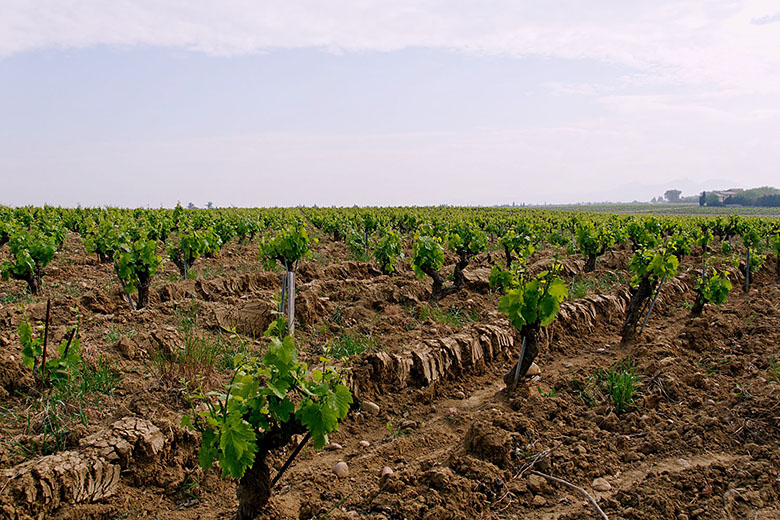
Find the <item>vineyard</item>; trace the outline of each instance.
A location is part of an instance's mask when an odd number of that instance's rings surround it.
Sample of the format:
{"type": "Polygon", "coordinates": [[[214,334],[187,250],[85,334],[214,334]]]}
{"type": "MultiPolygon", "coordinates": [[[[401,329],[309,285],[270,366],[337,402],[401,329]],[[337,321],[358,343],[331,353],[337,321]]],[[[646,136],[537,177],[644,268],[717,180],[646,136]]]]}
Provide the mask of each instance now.
{"type": "Polygon", "coordinates": [[[415,519],[773,519],[780,518],[780,217],[733,215],[646,215],[512,208],[323,208],[190,210],[176,209],[0,208],[0,517],[13,519],[64,518],[415,519]]]}

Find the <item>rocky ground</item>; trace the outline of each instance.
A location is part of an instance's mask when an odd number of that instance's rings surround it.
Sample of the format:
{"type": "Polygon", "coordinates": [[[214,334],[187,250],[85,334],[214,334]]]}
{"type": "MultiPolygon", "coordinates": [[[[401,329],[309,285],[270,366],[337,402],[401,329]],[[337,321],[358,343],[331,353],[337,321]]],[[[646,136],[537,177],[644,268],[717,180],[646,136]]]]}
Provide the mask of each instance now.
{"type": "MultiPolygon", "coordinates": [[[[780,287],[769,267],[758,273],[748,294],[736,287],[727,304],[691,317],[692,277],[686,268],[666,286],[643,335],[631,345],[620,345],[619,329],[624,311],[627,250],[606,254],[593,274],[581,275],[582,261],[574,256],[564,260],[564,276],[579,289],[547,331],[537,363],[541,371],[510,392],[502,379],[518,354],[514,330],[496,310],[498,297],[487,288],[488,257],[481,254],[469,269],[468,287],[433,309],[425,305],[428,284],[415,278],[406,264],[396,276],[386,276],[371,264],[354,260],[344,246],[323,241],[298,275],[296,343],[304,356],[315,361],[324,353],[343,355],[357,403],[325,451],[306,448],[278,485],[265,518],[319,518],[426,519],[481,518],[575,519],[600,518],[584,494],[541,475],[560,478],[590,494],[609,519],[780,519],[780,366],[780,287]],[[611,368],[633,365],[639,386],[633,404],[619,414],[605,388],[611,368]]],[[[22,284],[0,281],[0,429],[0,510],[6,518],[230,518],[236,508],[235,483],[197,465],[198,435],[179,426],[194,387],[217,388],[225,382],[234,353],[263,351],[262,333],[273,318],[273,301],[281,274],[262,270],[254,246],[232,244],[215,259],[200,259],[193,267],[194,279],[182,280],[170,263],[155,279],[150,308],[133,312],[125,305],[111,267],[85,254],[78,237],[72,236],[48,270],[42,297],[24,296],[22,284]],[[84,362],[105,384],[82,384],[82,390],[38,393],[28,371],[22,367],[16,329],[21,319],[44,320],[47,296],[52,299],[51,340],[56,346],[78,321],[84,362]]],[[[538,252],[532,269],[541,270],[551,262],[538,252]]],[[[278,469],[294,445],[272,459],[278,469]]]]}

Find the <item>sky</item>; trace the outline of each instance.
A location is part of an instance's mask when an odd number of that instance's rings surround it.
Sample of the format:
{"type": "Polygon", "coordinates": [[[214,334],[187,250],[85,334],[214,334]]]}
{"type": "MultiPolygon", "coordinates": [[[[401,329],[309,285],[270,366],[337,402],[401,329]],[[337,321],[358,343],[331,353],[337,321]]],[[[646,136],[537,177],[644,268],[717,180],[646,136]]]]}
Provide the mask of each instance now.
{"type": "Polygon", "coordinates": [[[673,188],[692,196],[701,190],[780,185],[780,2],[761,0],[550,1],[502,0],[224,0],[218,3],[202,0],[0,0],[0,205],[28,205],[170,207],[178,202],[220,206],[483,205],[647,200],[673,188]]]}

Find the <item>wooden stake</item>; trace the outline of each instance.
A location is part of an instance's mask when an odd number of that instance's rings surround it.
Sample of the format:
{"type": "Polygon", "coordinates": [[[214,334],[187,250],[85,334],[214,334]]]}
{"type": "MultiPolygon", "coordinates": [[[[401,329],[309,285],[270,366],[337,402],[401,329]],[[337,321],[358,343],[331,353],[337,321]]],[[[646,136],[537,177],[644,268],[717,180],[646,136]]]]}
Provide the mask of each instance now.
{"type": "Polygon", "coordinates": [[[46,314],[44,334],[44,339],[42,353],[42,380],[45,381],[46,374],[45,373],[46,362],[47,352],[48,334],[50,317],[50,299],[51,298],[47,299],[46,314]]]}
{"type": "Polygon", "coordinates": [[[523,360],[525,356],[526,346],[526,336],[524,335],[522,340],[521,351],[516,367],[514,377],[512,388],[509,391],[513,391],[516,387],[521,376],[520,372],[520,368],[522,364],[523,360]]]}
{"type": "Polygon", "coordinates": [[[288,330],[290,336],[294,336],[295,324],[295,272],[291,270],[288,274],[288,293],[287,297],[288,309],[288,330]]]}
{"type": "Polygon", "coordinates": [[[661,281],[659,286],[651,303],[648,311],[646,315],[639,333],[641,336],[651,313],[658,297],[660,293],[666,278],[666,276],[664,276],[661,281]]]}

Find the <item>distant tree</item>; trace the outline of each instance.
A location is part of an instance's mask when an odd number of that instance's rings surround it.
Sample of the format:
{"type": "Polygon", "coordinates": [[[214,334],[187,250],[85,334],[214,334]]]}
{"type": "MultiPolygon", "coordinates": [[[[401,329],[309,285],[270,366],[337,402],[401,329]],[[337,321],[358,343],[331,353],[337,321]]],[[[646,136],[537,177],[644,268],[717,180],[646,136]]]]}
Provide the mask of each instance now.
{"type": "Polygon", "coordinates": [[[699,199],[699,204],[700,206],[704,206],[706,201],[706,191],[703,191],[700,196],[699,199]]]}
{"type": "Polygon", "coordinates": [[[680,202],[680,200],[681,190],[667,190],[664,194],[664,199],[671,203],[676,203],[680,202]]]}
{"type": "Polygon", "coordinates": [[[213,209],[213,202],[209,201],[208,201],[206,205],[208,210],[213,209]]]}
{"type": "Polygon", "coordinates": [[[719,197],[714,193],[711,192],[705,196],[705,205],[709,207],[716,207],[723,206],[723,203],[719,197]]]}
{"type": "Polygon", "coordinates": [[[767,195],[760,197],[756,200],[756,206],[771,207],[780,207],[780,195],[777,194],[773,195],[767,195]]]}
{"type": "Polygon", "coordinates": [[[187,206],[188,209],[197,209],[197,205],[196,207],[192,202],[189,202],[187,206]]]}

